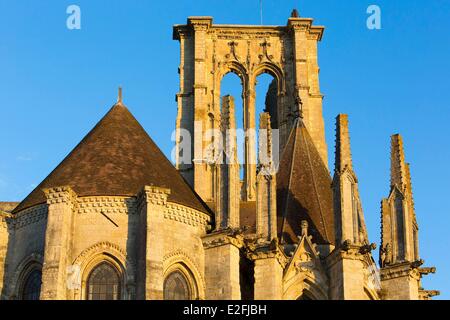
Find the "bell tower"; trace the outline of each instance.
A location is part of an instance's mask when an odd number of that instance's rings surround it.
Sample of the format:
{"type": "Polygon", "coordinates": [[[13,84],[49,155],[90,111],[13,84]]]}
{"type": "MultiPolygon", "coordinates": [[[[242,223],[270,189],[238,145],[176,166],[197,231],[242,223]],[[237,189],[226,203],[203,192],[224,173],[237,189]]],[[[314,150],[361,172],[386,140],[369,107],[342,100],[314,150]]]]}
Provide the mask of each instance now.
{"type": "Polygon", "coordinates": [[[288,19],[286,26],[221,25],[213,23],[212,17],[189,17],[186,25],[174,25],[172,37],[180,42],[180,63],[179,67],[180,85],[179,92],[176,96],[178,111],[176,122],[176,167],[204,200],[217,206],[218,180],[217,159],[221,158],[221,152],[216,149],[220,146],[222,119],[222,100],[220,84],[222,79],[227,73],[232,72],[239,76],[242,85],[243,123],[245,133],[244,146],[243,178],[237,185],[231,187],[241,189],[240,201],[256,201],[257,163],[256,120],[260,115],[255,114],[255,87],[256,77],[263,73],[268,73],[274,77],[276,84],[276,108],[271,108],[271,118],[277,120],[271,126],[279,130],[279,150],[273,151],[281,154],[297,114],[302,111],[305,124],[324,162],[327,166],[327,151],[322,113],[322,96],[319,86],[319,70],[317,58],[317,43],[321,40],[324,28],[320,26],[313,26],[313,20],[309,18],[301,18],[296,14],[288,19]]]}

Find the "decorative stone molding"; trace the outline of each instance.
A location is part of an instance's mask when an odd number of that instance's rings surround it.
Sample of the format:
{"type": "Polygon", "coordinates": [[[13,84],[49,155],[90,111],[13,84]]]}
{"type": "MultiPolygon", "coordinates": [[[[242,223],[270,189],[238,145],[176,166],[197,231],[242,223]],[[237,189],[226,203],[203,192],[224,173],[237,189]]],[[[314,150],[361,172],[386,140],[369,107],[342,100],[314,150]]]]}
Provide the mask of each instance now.
{"type": "Polygon", "coordinates": [[[177,221],[188,225],[197,227],[200,226],[206,229],[211,220],[210,216],[204,213],[189,207],[183,205],[168,201],[168,197],[170,194],[170,189],[151,186],[145,186],[142,191],[138,194],[136,204],[136,212],[141,213],[146,203],[162,206],[165,219],[170,220],[177,221]]]}
{"type": "Polygon", "coordinates": [[[244,236],[240,233],[234,233],[230,227],[229,229],[221,230],[206,235],[202,238],[203,246],[206,250],[207,249],[224,245],[231,244],[240,249],[244,247],[244,236]]]}
{"type": "Polygon", "coordinates": [[[170,189],[153,186],[144,186],[143,190],[137,195],[138,201],[138,211],[140,212],[145,204],[149,203],[155,205],[165,206],[167,204],[167,200],[170,193],[170,189]]]}
{"type": "Polygon", "coordinates": [[[195,30],[193,31],[205,31],[211,27],[212,23],[212,17],[189,17],[188,20],[189,25],[195,30]]]}
{"type": "Polygon", "coordinates": [[[116,244],[105,241],[95,244],[82,251],[72,263],[72,269],[76,270],[78,269],[79,274],[75,276],[76,283],[74,285],[74,299],[84,299],[84,292],[88,276],[93,268],[103,261],[107,261],[113,264],[120,273],[123,281],[124,289],[122,293],[122,299],[130,299],[135,296],[136,276],[136,267],[134,263],[128,259],[126,251],[116,244]]]}
{"type": "Polygon", "coordinates": [[[74,265],[81,265],[84,260],[86,260],[86,258],[91,257],[99,253],[107,252],[111,252],[118,255],[118,258],[123,258],[123,259],[125,263],[126,251],[123,249],[118,245],[105,241],[102,242],[99,242],[82,251],[73,262],[74,265]]]}
{"type": "Polygon", "coordinates": [[[327,299],[327,295],[329,284],[329,280],[325,271],[322,265],[322,261],[317,250],[317,245],[312,242],[312,237],[308,235],[308,225],[306,221],[301,221],[302,235],[298,237],[299,243],[292,246],[296,249],[292,253],[284,270],[283,281],[285,289],[284,296],[290,298],[296,298],[301,295],[302,291],[308,285],[308,291],[314,292],[315,297],[321,297],[327,299]]]}
{"type": "Polygon", "coordinates": [[[180,264],[185,266],[185,267],[190,274],[190,276],[194,278],[195,283],[190,283],[197,289],[197,293],[195,298],[200,299],[205,299],[206,282],[201,272],[199,271],[200,269],[194,261],[182,250],[176,250],[164,256],[163,261],[164,279],[171,273],[179,269],[180,269],[180,264]]]}
{"type": "Polygon", "coordinates": [[[71,205],[75,205],[77,196],[70,186],[59,186],[61,187],[46,188],[42,190],[44,193],[47,199],[47,204],[50,205],[60,203],[67,203],[71,205]]]}
{"type": "Polygon", "coordinates": [[[308,31],[310,27],[310,24],[300,23],[293,23],[295,24],[291,24],[291,27],[294,32],[297,32],[308,31]]]}
{"type": "Polygon", "coordinates": [[[313,21],[313,19],[307,18],[294,18],[290,17],[288,21],[288,26],[292,31],[297,32],[306,32],[307,34],[307,39],[315,40],[317,41],[321,41],[323,34],[325,28],[322,26],[314,26],[312,25],[313,21]]]}
{"type": "Polygon", "coordinates": [[[328,299],[329,284],[329,280],[324,268],[316,245],[312,241],[312,237],[308,235],[307,223],[302,220],[302,236],[299,236],[299,243],[292,246],[296,249],[292,253],[287,265],[284,270],[283,281],[284,290],[283,295],[284,299],[296,299],[301,296],[306,294],[309,298],[318,299],[328,299]]]}
{"type": "Polygon", "coordinates": [[[401,277],[410,277],[415,280],[419,281],[421,277],[421,274],[418,268],[411,267],[411,263],[407,262],[405,262],[403,263],[387,266],[381,269],[380,278],[381,276],[381,281],[383,281],[401,277]]]}
{"type": "Polygon", "coordinates": [[[77,213],[82,214],[98,213],[102,212],[108,214],[135,214],[137,210],[136,198],[132,197],[125,197],[103,196],[97,196],[93,197],[82,197],[77,199],[77,213]]]}
{"type": "Polygon", "coordinates": [[[323,34],[324,29],[316,28],[311,28],[308,34],[307,35],[307,39],[310,40],[321,41],[323,34]]]}
{"type": "Polygon", "coordinates": [[[355,260],[366,261],[365,255],[371,252],[364,252],[363,246],[351,243],[350,241],[346,240],[340,246],[335,248],[331,254],[327,258],[329,266],[343,259],[348,259],[355,260]]]}
{"type": "Polygon", "coordinates": [[[270,250],[266,251],[260,250],[258,251],[249,253],[248,256],[251,260],[255,260],[272,258],[276,258],[280,265],[284,268],[287,264],[287,259],[281,250],[270,250]]]}
{"type": "Polygon", "coordinates": [[[285,287],[283,294],[283,300],[296,300],[301,297],[305,296],[310,299],[317,300],[329,300],[328,291],[329,289],[328,284],[322,283],[317,282],[317,279],[314,279],[309,276],[305,274],[299,274],[299,277],[293,279],[289,282],[284,282],[283,286],[285,287]]]}
{"type": "Polygon", "coordinates": [[[284,269],[289,261],[288,257],[284,253],[284,249],[278,244],[278,239],[274,238],[271,242],[266,241],[262,241],[262,243],[260,239],[254,239],[256,241],[248,242],[246,248],[246,253],[247,257],[251,260],[255,260],[272,258],[276,258],[279,263],[284,269]]]}
{"type": "Polygon", "coordinates": [[[200,226],[206,228],[211,221],[211,217],[204,213],[188,207],[180,205],[175,203],[169,202],[164,212],[164,217],[165,219],[177,221],[188,225],[196,227],[200,226]]]}
{"type": "Polygon", "coordinates": [[[10,226],[14,230],[18,230],[31,224],[39,222],[47,218],[47,214],[48,212],[46,203],[40,205],[34,206],[21,211],[14,215],[10,215],[10,217],[7,217],[6,221],[10,226]]]}

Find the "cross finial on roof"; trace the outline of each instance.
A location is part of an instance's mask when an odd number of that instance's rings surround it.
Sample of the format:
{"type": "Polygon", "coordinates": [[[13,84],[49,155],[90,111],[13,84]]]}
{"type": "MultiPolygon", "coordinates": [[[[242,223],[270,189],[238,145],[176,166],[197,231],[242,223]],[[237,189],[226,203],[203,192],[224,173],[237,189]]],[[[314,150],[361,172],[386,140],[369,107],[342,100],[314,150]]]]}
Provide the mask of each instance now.
{"type": "Polygon", "coordinates": [[[123,87],[119,86],[118,91],[118,98],[117,103],[121,104],[122,102],[122,88],[123,87]]]}

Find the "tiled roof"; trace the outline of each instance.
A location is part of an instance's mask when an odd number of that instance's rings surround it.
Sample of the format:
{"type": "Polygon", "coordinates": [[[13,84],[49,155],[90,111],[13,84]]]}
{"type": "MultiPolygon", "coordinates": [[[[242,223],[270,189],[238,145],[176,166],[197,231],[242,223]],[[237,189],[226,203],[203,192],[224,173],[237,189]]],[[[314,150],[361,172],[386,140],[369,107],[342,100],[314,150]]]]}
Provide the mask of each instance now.
{"type": "Polygon", "coordinates": [[[81,197],[86,196],[134,196],[146,185],[153,185],[172,189],[169,200],[207,213],[211,212],[200,198],[192,189],[124,105],[120,103],[113,106],[101,120],[84,138],[73,150],[12,212],[15,213],[32,206],[47,202],[41,189],[50,187],[69,186],[81,197]]]}
{"type": "Polygon", "coordinates": [[[289,137],[288,141],[281,157],[277,179],[277,207],[278,220],[277,224],[280,238],[283,242],[292,243],[297,241],[297,236],[301,234],[300,224],[303,219],[309,222],[309,232],[313,237],[313,241],[319,244],[334,243],[334,225],[333,202],[331,185],[332,181],[328,170],[316,148],[307,130],[302,121],[298,119],[289,137]]]}

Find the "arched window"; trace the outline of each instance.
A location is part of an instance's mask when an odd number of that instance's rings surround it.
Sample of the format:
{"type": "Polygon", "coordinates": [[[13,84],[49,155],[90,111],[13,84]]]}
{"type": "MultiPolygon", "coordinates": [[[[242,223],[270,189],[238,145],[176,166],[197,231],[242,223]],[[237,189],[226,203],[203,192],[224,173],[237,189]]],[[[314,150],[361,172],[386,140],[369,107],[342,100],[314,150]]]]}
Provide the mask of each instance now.
{"type": "Polygon", "coordinates": [[[29,274],[26,278],[23,286],[22,293],[22,299],[25,300],[39,300],[41,288],[42,278],[42,274],[40,270],[34,270],[29,273],[29,274]]]}
{"type": "Polygon", "coordinates": [[[113,266],[108,263],[104,262],[93,269],[88,278],[87,285],[87,300],[119,300],[120,298],[121,287],[120,284],[120,278],[119,274],[113,266]]]}
{"type": "Polygon", "coordinates": [[[164,285],[164,300],[188,300],[192,299],[191,289],[185,276],[179,271],[175,271],[170,274],[165,280],[164,285]]]}

